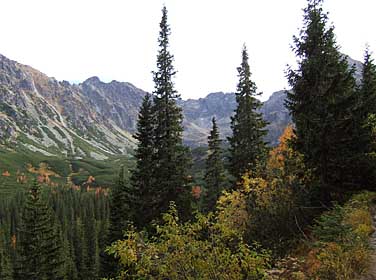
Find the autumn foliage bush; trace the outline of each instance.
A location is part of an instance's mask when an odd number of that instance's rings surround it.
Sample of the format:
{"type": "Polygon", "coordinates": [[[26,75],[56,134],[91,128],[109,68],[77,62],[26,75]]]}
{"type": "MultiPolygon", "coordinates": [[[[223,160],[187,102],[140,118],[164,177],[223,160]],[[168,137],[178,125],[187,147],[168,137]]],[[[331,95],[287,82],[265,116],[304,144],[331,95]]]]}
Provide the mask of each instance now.
{"type": "Polygon", "coordinates": [[[376,198],[376,193],[365,192],[355,196],[347,203],[343,206],[337,206],[332,210],[324,214],[318,219],[313,231],[314,236],[317,240],[314,244],[314,254],[310,253],[310,258],[307,259],[307,266],[312,268],[307,270],[308,279],[338,280],[347,280],[354,279],[367,270],[369,264],[371,249],[369,246],[369,236],[373,231],[370,205],[376,198]],[[312,263],[318,263],[313,266],[312,263]]]}
{"type": "Polygon", "coordinates": [[[211,213],[207,215],[197,214],[195,222],[185,223],[180,223],[175,206],[172,204],[168,213],[163,215],[163,224],[156,225],[156,236],[148,238],[144,232],[137,232],[130,230],[126,232],[125,239],[117,242],[108,251],[117,256],[123,268],[118,279],[232,279],[264,279],[269,260],[269,255],[267,251],[259,249],[258,245],[250,246],[243,241],[241,227],[234,227],[233,220],[227,215],[233,211],[227,212],[233,205],[231,201],[237,196],[226,198],[218,216],[211,213]]]}
{"type": "Polygon", "coordinates": [[[347,280],[356,279],[368,269],[370,257],[372,251],[369,245],[369,239],[370,235],[373,231],[371,211],[371,206],[376,197],[376,193],[365,192],[356,195],[343,206],[336,205],[330,210],[324,213],[317,219],[315,224],[312,229],[311,241],[307,244],[308,246],[307,253],[300,258],[300,268],[296,270],[293,275],[285,272],[292,268],[287,267],[279,268],[282,275],[287,273],[290,277],[279,277],[278,279],[294,280],[297,279],[326,280],[347,280]],[[291,276],[296,274],[296,277],[291,276]]]}
{"type": "Polygon", "coordinates": [[[286,255],[298,239],[304,235],[304,228],[311,220],[312,215],[310,206],[310,191],[309,184],[311,177],[310,171],[305,168],[302,155],[296,152],[290,147],[289,142],[294,136],[292,127],[288,126],[280,139],[280,144],[270,152],[269,158],[265,169],[261,170],[258,174],[248,174],[243,177],[243,188],[249,190],[249,194],[247,200],[247,208],[249,215],[249,219],[247,233],[247,241],[255,240],[272,251],[274,257],[278,257],[286,255]]]}

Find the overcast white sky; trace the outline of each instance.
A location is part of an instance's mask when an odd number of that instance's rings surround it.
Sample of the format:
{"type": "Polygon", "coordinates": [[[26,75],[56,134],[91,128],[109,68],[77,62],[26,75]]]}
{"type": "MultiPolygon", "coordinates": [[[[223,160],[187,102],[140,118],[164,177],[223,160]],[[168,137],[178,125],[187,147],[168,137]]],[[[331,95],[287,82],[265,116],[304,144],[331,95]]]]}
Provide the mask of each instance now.
{"type": "MultiPolygon", "coordinates": [[[[303,0],[114,0],[0,0],[0,52],[13,60],[29,65],[59,80],[82,81],[91,76],[98,76],[105,81],[117,80],[130,82],[147,91],[153,91],[153,85],[151,71],[155,69],[157,42],[162,5],[166,5],[169,12],[169,22],[172,30],[171,43],[171,51],[175,56],[175,66],[178,71],[176,79],[176,87],[184,99],[203,97],[212,92],[221,91],[230,92],[235,90],[237,82],[237,73],[236,68],[240,63],[241,48],[244,42],[248,46],[253,77],[265,100],[272,92],[288,87],[284,73],[287,64],[293,64],[295,59],[290,47],[294,35],[302,25],[302,9],[307,3],[303,0]]],[[[371,50],[376,51],[376,18],[374,14],[376,6],[376,0],[326,0],[324,7],[330,14],[330,20],[336,27],[337,42],[341,45],[342,51],[355,59],[362,60],[365,43],[371,44],[371,50]]]]}

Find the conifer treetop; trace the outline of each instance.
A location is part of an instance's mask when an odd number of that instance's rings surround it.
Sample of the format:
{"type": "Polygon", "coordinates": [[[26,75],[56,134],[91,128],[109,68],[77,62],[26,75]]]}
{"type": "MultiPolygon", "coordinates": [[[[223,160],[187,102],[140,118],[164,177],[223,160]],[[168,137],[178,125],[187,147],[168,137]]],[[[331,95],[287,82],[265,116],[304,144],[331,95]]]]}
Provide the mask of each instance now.
{"type": "Polygon", "coordinates": [[[159,48],[157,58],[157,71],[153,71],[153,78],[155,85],[154,93],[157,98],[165,99],[166,103],[170,99],[180,98],[180,96],[177,92],[174,87],[173,77],[175,76],[176,72],[173,65],[174,57],[169,50],[169,37],[171,34],[171,30],[168,23],[168,11],[165,5],[162,9],[162,18],[160,24],[160,30],[159,34],[158,41],[159,48]]]}
{"type": "Polygon", "coordinates": [[[237,95],[242,97],[250,95],[256,95],[256,92],[257,88],[255,83],[251,80],[251,76],[252,74],[250,70],[249,61],[248,63],[249,58],[247,48],[245,44],[243,45],[242,54],[242,61],[240,67],[237,68],[238,73],[239,81],[237,88],[237,95]]]}

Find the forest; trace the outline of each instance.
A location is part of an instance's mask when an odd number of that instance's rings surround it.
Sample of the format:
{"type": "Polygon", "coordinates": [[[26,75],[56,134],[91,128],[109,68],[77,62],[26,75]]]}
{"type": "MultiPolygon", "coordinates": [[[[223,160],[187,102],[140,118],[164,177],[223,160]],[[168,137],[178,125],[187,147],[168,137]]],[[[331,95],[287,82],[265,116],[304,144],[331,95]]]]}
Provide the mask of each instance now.
{"type": "Polygon", "coordinates": [[[294,122],[285,128],[277,146],[272,147],[265,142],[266,124],[259,110],[261,103],[258,98],[259,93],[253,80],[247,47],[243,46],[240,58],[236,96],[237,107],[231,119],[232,136],[222,140],[216,118],[212,119],[204,167],[195,161],[191,150],[182,143],[183,119],[181,108],[176,104],[180,97],[174,83],[175,74],[174,57],[170,50],[170,30],[167,7],[163,7],[159,30],[156,69],[153,73],[154,91],[146,95],[139,110],[133,165],[117,165],[118,175],[111,188],[78,186],[73,184],[51,186],[39,178],[23,182],[25,187],[10,196],[0,197],[0,280],[17,280],[171,279],[276,279],[297,280],[312,279],[343,280],[358,279],[369,272],[374,252],[369,240],[374,232],[373,212],[376,207],[376,65],[368,48],[364,52],[361,81],[354,78],[355,67],[349,64],[336,41],[335,30],[323,8],[323,0],[307,0],[300,33],[293,37],[292,50],[296,57],[297,65],[288,67],[286,74],[291,90],[287,91],[286,105],[294,122]]]}

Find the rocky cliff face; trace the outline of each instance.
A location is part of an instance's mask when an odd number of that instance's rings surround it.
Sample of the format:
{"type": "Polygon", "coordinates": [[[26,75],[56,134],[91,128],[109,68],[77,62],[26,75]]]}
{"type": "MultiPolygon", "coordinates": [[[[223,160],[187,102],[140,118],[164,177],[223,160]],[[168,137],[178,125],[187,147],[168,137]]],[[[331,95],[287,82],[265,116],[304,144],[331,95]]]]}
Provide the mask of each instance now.
{"type": "MultiPolygon", "coordinates": [[[[206,145],[207,141],[207,136],[211,128],[211,117],[216,117],[220,132],[223,139],[231,135],[230,122],[236,106],[235,93],[226,93],[219,92],[212,93],[205,97],[197,100],[189,100],[179,102],[183,109],[185,119],[184,120],[185,131],[184,132],[184,139],[187,144],[191,146],[206,145]]],[[[268,133],[265,140],[272,146],[278,144],[278,139],[284,129],[291,121],[288,110],[284,107],[284,102],[286,95],[285,91],[279,91],[272,94],[268,100],[262,104],[260,111],[263,115],[265,120],[269,123],[267,126],[268,133]]]]}
{"type": "Polygon", "coordinates": [[[284,104],[286,97],[286,91],[283,90],[273,93],[267,101],[263,105],[260,111],[263,114],[264,118],[268,123],[267,127],[268,133],[266,139],[270,146],[274,146],[278,144],[279,138],[288,124],[291,123],[291,118],[287,109],[284,104]]]}
{"type": "Polygon", "coordinates": [[[191,146],[203,145],[207,145],[207,137],[211,128],[211,119],[215,116],[223,139],[231,134],[230,123],[230,118],[236,107],[235,95],[231,93],[216,92],[218,93],[212,93],[203,98],[197,100],[189,99],[185,101],[181,100],[178,104],[183,107],[184,119],[183,123],[184,127],[184,139],[185,143],[191,146]]]}
{"type": "MultiPolygon", "coordinates": [[[[84,84],[76,86],[65,81],[61,82],[47,76],[32,68],[0,56],[0,119],[1,143],[8,146],[21,145],[35,151],[38,151],[47,155],[52,154],[64,154],[84,157],[105,158],[110,154],[124,153],[132,148],[134,141],[129,133],[120,127],[116,121],[110,118],[99,109],[101,104],[95,105],[95,100],[83,90],[84,84]]],[[[86,84],[90,84],[90,79],[86,84]]]]}
{"type": "Polygon", "coordinates": [[[139,107],[141,104],[143,97],[146,93],[129,83],[126,83],[114,81],[107,83],[101,82],[98,77],[93,77],[88,79],[79,85],[83,95],[88,101],[91,107],[97,112],[109,120],[111,120],[121,129],[131,132],[135,132],[139,107]]]}

